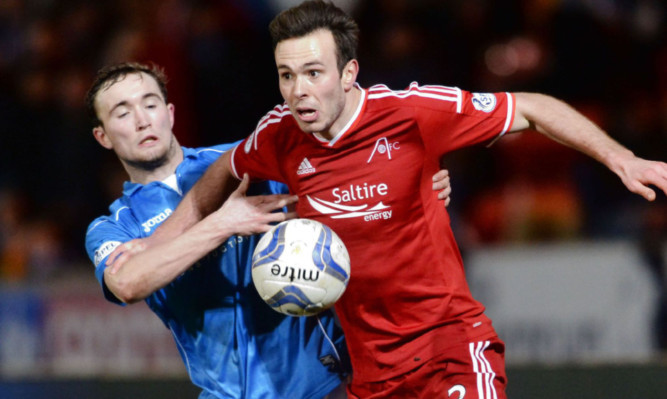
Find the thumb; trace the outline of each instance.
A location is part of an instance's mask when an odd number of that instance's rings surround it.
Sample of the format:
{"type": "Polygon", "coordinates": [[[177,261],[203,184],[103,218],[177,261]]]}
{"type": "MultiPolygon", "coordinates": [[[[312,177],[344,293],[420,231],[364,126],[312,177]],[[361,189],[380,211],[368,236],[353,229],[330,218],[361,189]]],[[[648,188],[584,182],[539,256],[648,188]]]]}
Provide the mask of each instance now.
{"type": "Polygon", "coordinates": [[[245,196],[247,191],[249,187],[250,180],[249,175],[245,173],[241,182],[234,192],[233,195],[240,196],[245,196]]]}

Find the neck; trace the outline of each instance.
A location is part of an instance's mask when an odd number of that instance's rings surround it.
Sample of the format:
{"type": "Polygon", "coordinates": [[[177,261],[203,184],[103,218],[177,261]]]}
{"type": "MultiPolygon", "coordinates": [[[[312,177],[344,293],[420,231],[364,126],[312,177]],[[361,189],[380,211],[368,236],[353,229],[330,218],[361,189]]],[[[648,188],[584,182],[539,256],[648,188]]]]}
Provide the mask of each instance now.
{"type": "Polygon", "coordinates": [[[324,138],[328,140],[332,140],[341,133],[344,127],[348,125],[351,120],[354,116],[362,97],[362,93],[360,87],[354,85],[350,90],[345,93],[346,98],[344,107],[340,115],[331,127],[328,132],[320,132],[319,134],[324,138]]]}
{"type": "Polygon", "coordinates": [[[145,184],[155,181],[162,181],[175,172],[177,167],[184,159],[182,147],[176,145],[174,151],[169,154],[166,162],[160,166],[150,169],[145,169],[131,165],[126,162],[122,162],[124,167],[130,178],[130,181],[134,183],[145,184]]]}

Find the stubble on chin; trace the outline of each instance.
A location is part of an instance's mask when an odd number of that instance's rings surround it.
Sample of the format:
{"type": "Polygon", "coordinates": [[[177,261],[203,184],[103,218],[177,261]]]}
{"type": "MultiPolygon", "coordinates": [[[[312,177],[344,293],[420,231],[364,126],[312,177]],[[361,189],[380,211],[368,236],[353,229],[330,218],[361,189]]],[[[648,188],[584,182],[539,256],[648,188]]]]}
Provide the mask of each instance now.
{"type": "Polygon", "coordinates": [[[122,159],[125,163],[133,168],[141,170],[148,172],[151,172],[159,168],[168,163],[170,159],[174,154],[174,145],[175,141],[172,136],[169,147],[161,154],[156,156],[151,159],[143,160],[138,160],[122,159]]]}

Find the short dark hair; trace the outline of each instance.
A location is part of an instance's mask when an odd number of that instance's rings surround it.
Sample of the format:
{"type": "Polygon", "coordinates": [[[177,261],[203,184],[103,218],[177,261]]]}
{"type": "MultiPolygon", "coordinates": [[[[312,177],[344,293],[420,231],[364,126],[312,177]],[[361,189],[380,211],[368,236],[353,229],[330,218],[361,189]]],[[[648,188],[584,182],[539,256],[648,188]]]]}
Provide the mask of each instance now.
{"type": "Polygon", "coordinates": [[[328,30],[332,33],[337,49],[337,65],[340,72],[351,59],[356,59],[358,42],[359,30],[357,23],[345,12],[328,1],[316,0],[309,0],[286,10],[277,15],[270,23],[269,28],[274,51],[280,42],[292,38],[300,38],[320,29],[328,30]]]}
{"type": "Polygon", "coordinates": [[[166,86],[168,81],[167,77],[162,68],[154,64],[144,64],[136,62],[126,62],[104,67],[98,71],[94,81],[87,93],[85,98],[85,102],[91,122],[94,127],[102,125],[102,121],[98,118],[94,103],[97,95],[100,91],[108,88],[114,84],[124,79],[127,75],[137,73],[144,73],[153,77],[156,81],[166,104],[167,101],[167,90],[166,86]]]}

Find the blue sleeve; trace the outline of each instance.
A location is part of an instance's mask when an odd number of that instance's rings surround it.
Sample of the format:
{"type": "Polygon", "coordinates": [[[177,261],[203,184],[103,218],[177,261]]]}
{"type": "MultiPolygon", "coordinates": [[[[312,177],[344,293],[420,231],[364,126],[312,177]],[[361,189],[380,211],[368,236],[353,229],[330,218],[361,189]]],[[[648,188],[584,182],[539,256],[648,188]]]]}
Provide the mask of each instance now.
{"type": "Polygon", "coordinates": [[[108,217],[101,217],[92,222],[87,230],[85,246],[88,256],[95,267],[95,276],[102,287],[106,299],[115,303],[123,303],[109,291],[104,282],[104,276],[105,262],[114,249],[123,243],[132,240],[138,236],[124,229],[112,219],[108,217]]]}

